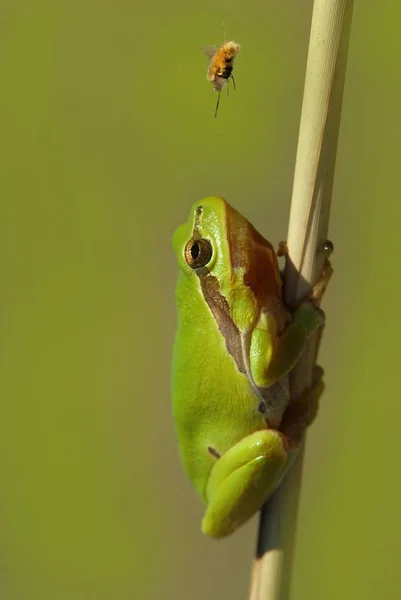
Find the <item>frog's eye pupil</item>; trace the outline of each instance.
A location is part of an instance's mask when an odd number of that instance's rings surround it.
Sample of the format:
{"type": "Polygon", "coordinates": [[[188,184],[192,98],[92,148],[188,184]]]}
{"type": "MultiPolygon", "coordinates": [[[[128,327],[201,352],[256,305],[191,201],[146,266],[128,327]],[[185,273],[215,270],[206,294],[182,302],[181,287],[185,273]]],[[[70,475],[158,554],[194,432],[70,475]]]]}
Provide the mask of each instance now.
{"type": "Polygon", "coordinates": [[[204,267],[210,260],[212,256],[212,246],[209,240],[203,238],[191,239],[187,243],[185,247],[184,254],[186,263],[193,269],[204,267]]]}
{"type": "Polygon", "coordinates": [[[199,245],[196,243],[194,243],[191,248],[191,254],[193,259],[196,260],[196,259],[199,255],[199,245]]]}

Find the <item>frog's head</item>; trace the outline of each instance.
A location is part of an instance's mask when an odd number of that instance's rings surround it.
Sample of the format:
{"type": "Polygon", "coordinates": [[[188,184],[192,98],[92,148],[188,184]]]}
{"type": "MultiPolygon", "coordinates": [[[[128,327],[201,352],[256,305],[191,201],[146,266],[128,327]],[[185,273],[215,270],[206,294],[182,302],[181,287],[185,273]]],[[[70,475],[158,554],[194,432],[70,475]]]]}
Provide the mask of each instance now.
{"type": "Polygon", "coordinates": [[[229,313],[234,322],[241,331],[249,331],[257,321],[263,308],[270,307],[275,300],[281,297],[281,280],[276,255],[272,245],[259,234],[248,220],[235,210],[222,197],[207,197],[192,206],[187,223],[179,227],[174,234],[173,243],[183,275],[193,279],[201,288],[206,301],[220,306],[229,313]]]}

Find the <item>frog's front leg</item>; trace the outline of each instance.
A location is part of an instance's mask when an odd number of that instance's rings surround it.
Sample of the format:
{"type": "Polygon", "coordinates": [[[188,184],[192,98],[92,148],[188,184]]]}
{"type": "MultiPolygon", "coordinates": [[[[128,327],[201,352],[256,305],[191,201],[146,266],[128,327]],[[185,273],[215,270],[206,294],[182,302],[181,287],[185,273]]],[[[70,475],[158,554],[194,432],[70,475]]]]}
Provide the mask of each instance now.
{"type": "MultiPolygon", "coordinates": [[[[330,262],[326,257],[323,272],[307,296],[298,306],[292,315],[292,322],[288,324],[283,333],[275,339],[273,344],[271,333],[272,329],[269,325],[269,315],[262,315],[259,322],[251,336],[250,359],[252,373],[255,383],[261,387],[268,387],[292,369],[302,352],[309,337],[325,324],[325,314],[318,306],[333,272],[330,262]],[[266,357],[266,361],[261,360],[262,355],[266,357]]],[[[286,255],[286,243],[281,243],[281,253],[286,255]]]]}
{"type": "Polygon", "coordinates": [[[270,386],[290,371],[294,366],[305,347],[307,340],[316,330],[324,325],[325,318],[323,311],[316,307],[310,299],[300,304],[293,315],[293,321],[287,325],[284,331],[278,337],[274,333],[275,323],[270,314],[262,314],[258,324],[252,332],[250,346],[250,363],[253,380],[257,386],[265,388],[270,386]]]}
{"type": "MultiPolygon", "coordinates": [[[[259,387],[265,388],[270,386],[290,371],[294,366],[302,352],[309,337],[317,330],[324,325],[325,319],[324,312],[318,307],[333,271],[329,261],[326,257],[325,265],[322,274],[305,299],[300,303],[292,314],[292,320],[278,336],[275,330],[276,322],[270,311],[262,312],[250,338],[250,365],[253,381],[259,387]]],[[[286,244],[282,241],[278,255],[284,255],[288,261],[288,252],[286,244]]]]}
{"type": "Polygon", "coordinates": [[[211,472],[207,485],[206,493],[207,507],[202,523],[202,531],[208,535],[219,538],[229,535],[250,518],[262,505],[277,485],[284,473],[288,454],[287,442],[284,436],[276,430],[266,429],[254,433],[242,439],[218,459],[211,472]]]}

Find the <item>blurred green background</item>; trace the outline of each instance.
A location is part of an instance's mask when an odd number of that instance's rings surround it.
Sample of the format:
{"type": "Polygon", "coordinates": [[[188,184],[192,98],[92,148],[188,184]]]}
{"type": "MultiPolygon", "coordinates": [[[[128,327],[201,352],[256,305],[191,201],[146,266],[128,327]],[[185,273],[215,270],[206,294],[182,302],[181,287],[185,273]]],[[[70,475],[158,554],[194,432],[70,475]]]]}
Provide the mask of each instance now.
{"type": "MultiPolygon", "coordinates": [[[[169,370],[175,320],[174,289],[177,268],[171,248],[172,229],[185,220],[191,203],[207,194],[222,194],[275,244],[286,235],[312,0],[269,1],[167,2],[3,0],[0,5],[0,195],[1,418],[0,423],[0,597],[7,600],[246,599],[257,524],[255,519],[227,541],[208,541],[199,531],[202,508],[179,463],[170,411],[169,370]],[[221,101],[219,117],[214,119],[215,95],[205,77],[207,62],[200,48],[223,41],[221,18],[225,18],[228,36],[243,44],[236,66],[237,91],[221,101]]],[[[401,435],[399,276],[401,251],[399,190],[401,119],[399,4],[387,0],[355,4],[330,231],[336,249],[332,259],[336,272],[323,305],[329,318],[319,362],[326,368],[327,388],[318,418],[308,438],[293,579],[293,600],[397,598],[401,531],[401,435]]]]}

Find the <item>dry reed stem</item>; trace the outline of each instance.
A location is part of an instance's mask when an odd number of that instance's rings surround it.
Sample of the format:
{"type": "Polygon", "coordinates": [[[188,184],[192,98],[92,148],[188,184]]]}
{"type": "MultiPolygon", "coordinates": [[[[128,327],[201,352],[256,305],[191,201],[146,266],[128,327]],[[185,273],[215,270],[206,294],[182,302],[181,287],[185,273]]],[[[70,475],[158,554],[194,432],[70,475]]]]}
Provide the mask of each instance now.
{"type": "MultiPolygon", "coordinates": [[[[323,246],[327,237],[336,156],[353,5],[353,0],[315,0],[313,11],[295,170],[292,195],[288,237],[289,260],[285,275],[284,294],[287,306],[294,306],[304,297],[322,273],[325,257],[323,246]]],[[[298,503],[300,490],[304,449],[303,443],[295,462],[283,483],[261,511],[257,551],[253,566],[249,600],[288,600],[294,546],[298,503]]],[[[321,334],[312,338],[291,376],[292,397],[297,397],[311,382],[311,376],[319,345],[321,334]]]]}

